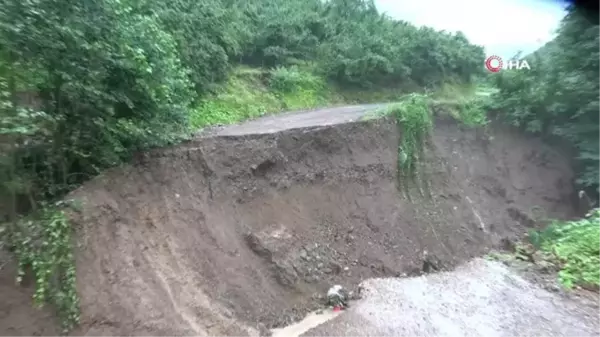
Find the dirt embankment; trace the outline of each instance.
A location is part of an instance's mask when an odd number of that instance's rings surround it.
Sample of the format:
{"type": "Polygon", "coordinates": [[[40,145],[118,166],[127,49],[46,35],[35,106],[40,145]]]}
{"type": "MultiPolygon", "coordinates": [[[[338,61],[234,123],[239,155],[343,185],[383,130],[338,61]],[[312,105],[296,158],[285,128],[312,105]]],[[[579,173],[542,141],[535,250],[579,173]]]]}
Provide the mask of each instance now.
{"type": "Polygon", "coordinates": [[[298,318],[318,304],[316,300],[333,282],[353,287],[366,278],[419,273],[424,269],[444,269],[481,254],[507,237],[513,238],[535,224],[533,210],[544,209],[547,215],[560,218],[571,215],[571,173],[567,160],[538,141],[503,128],[489,133],[492,139],[480,132],[465,130],[452,121],[438,120],[426,161],[426,176],[431,196],[422,197],[413,190],[409,201],[395,187],[398,135],[393,120],[383,119],[320,127],[287,130],[266,134],[203,137],[168,150],[153,151],[134,165],[110,170],[71,195],[84,203],[81,212],[72,215],[77,227],[78,290],[81,296],[82,326],[75,334],[152,335],[233,335],[256,334],[298,318]]]}

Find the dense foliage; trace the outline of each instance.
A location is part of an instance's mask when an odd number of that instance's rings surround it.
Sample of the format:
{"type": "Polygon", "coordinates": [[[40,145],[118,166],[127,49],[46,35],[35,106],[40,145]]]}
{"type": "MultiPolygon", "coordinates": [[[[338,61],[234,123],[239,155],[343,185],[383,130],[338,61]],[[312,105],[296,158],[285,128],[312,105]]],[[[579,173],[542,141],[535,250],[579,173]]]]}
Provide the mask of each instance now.
{"type": "Polygon", "coordinates": [[[46,202],[56,200],[103,169],[124,162],[136,152],[151,147],[168,145],[188,137],[195,127],[260,115],[266,111],[325,104],[327,87],[379,88],[412,83],[432,87],[451,79],[465,82],[481,70],[482,48],[471,44],[460,34],[448,34],[394,20],[377,12],[372,1],[360,0],[213,0],[203,1],[181,0],[168,1],[148,0],[0,0],[0,215],[7,223],[0,228],[0,236],[18,256],[21,273],[31,264],[38,283],[37,302],[53,302],[63,315],[64,328],[69,329],[77,322],[77,309],[68,224],[56,207],[46,202]],[[230,75],[244,66],[262,67],[263,83],[272,93],[244,87],[232,93],[243,74],[230,75]],[[232,118],[231,109],[240,112],[232,118]]]}
{"type": "Polygon", "coordinates": [[[546,228],[540,230],[534,229],[530,230],[527,236],[527,241],[516,243],[510,253],[491,252],[487,257],[493,260],[498,260],[508,264],[515,261],[524,261],[536,264],[541,272],[557,272],[557,281],[568,290],[579,287],[598,292],[600,288],[600,208],[591,209],[584,218],[570,221],[558,220],[550,220],[546,228]]]}
{"type": "MultiPolygon", "coordinates": [[[[578,174],[577,182],[585,189],[598,191],[599,174],[600,77],[600,41],[598,21],[593,21],[579,9],[571,7],[562,22],[556,38],[528,57],[531,71],[503,71],[493,77],[493,81],[499,91],[494,98],[494,104],[506,121],[527,131],[555,140],[575,149],[578,174]]],[[[548,259],[559,267],[559,280],[567,289],[577,285],[597,289],[600,284],[600,241],[599,209],[594,209],[586,218],[575,221],[553,221],[546,229],[530,233],[531,243],[549,256],[548,259]]]]}
{"type": "Polygon", "coordinates": [[[433,127],[432,117],[427,98],[425,95],[417,94],[409,94],[403,101],[392,106],[389,111],[396,120],[397,126],[402,135],[398,147],[398,177],[397,182],[401,191],[407,192],[406,184],[411,181],[419,183],[422,173],[420,169],[424,155],[425,144],[433,127]]]}
{"type": "Polygon", "coordinates": [[[600,91],[599,66],[600,62],[598,24],[591,22],[575,8],[571,8],[564,19],[555,39],[529,57],[531,67],[531,71],[502,71],[493,79],[500,90],[497,96],[497,107],[503,111],[503,116],[514,125],[522,127],[528,131],[546,136],[556,136],[566,141],[577,149],[577,157],[580,172],[578,182],[583,186],[597,189],[599,181],[599,129],[600,91]]]}
{"type": "MultiPolygon", "coordinates": [[[[309,1],[288,0],[266,1],[213,0],[200,2],[188,0],[165,1],[147,0],[109,1],[2,0],[0,11],[0,84],[2,91],[2,160],[0,165],[3,200],[10,200],[14,206],[5,211],[14,221],[20,205],[29,210],[40,201],[59,196],[105,167],[114,165],[147,147],[165,145],[186,137],[190,131],[190,112],[202,126],[211,120],[212,107],[205,102],[208,94],[218,92],[220,83],[227,80],[230,70],[240,64],[257,64],[271,68],[269,85],[283,95],[304,88],[319,102],[315,93],[325,86],[326,80],[365,87],[412,82],[431,87],[449,79],[469,80],[471,76],[481,71],[482,48],[469,44],[462,34],[448,34],[394,20],[377,12],[372,1],[355,0],[309,1]],[[24,96],[33,100],[35,105],[21,105],[24,96]]],[[[299,105],[291,100],[287,106],[299,105]]]]}
{"type": "Polygon", "coordinates": [[[373,1],[353,0],[322,1],[316,0],[292,3],[288,0],[276,0],[265,6],[261,1],[249,1],[246,6],[254,19],[252,27],[256,33],[244,59],[255,64],[271,66],[296,64],[303,61],[314,61],[319,63],[319,71],[328,78],[342,83],[363,86],[368,86],[410,81],[423,85],[434,86],[452,77],[467,80],[480,71],[483,49],[469,43],[462,33],[454,34],[439,32],[429,28],[417,28],[405,22],[394,20],[377,12],[373,1]]]}
{"type": "Polygon", "coordinates": [[[549,255],[549,259],[559,266],[559,280],[567,289],[577,285],[593,289],[600,287],[600,209],[595,208],[584,219],[565,222],[555,221],[542,231],[529,233],[530,241],[538,248],[549,255]]]}

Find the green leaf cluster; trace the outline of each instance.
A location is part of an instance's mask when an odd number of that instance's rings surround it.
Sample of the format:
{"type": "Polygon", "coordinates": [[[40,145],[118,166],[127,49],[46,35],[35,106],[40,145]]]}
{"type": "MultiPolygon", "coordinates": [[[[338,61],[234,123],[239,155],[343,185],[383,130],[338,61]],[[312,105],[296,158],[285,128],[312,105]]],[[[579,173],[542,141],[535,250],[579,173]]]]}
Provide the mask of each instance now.
{"type": "Polygon", "coordinates": [[[499,109],[507,122],[533,133],[560,138],[575,148],[579,174],[578,183],[585,187],[598,190],[600,173],[599,166],[600,85],[599,73],[600,69],[600,42],[598,22],[589,22],[589,18],[577,9],[572,7],[562,22],[556,38],[528,57],[531,71],[503,71],[491,77],[500,91],[495,96],[494,108],[499,109]]]}
{"type": "Polygon", "coordinates": [[[529,233],[530,240],[534,246],[551,255],[560,266],[559,281],[567,288],[571,288],[576,285],[595,288],[600,287],[600,209],[596,208],[589,213],[584,219],[564,222],[560,221],[555,221],[542,231],[529,233]]]}

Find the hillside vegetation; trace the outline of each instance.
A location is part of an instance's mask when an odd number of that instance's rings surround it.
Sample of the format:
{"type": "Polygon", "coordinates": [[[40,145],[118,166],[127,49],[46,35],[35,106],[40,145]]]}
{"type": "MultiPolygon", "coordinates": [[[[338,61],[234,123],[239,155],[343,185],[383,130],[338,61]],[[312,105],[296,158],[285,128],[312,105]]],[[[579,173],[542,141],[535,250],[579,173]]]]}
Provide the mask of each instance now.
{"type": "MultiPolygon", "coordinates": [[[[524,130],[572,148],[578,173],[577,184],[597,200],[600,174],[599,166],[600,84],[600,43],[598,21],[592,22],[587,14],[575,8],[569,8],[568,15],[563,19],[556,38],[528,57],[531,67],[531,71],[503,71],[492,76],[492,82],[499,91],[492,96],[493,108],[498,109],[501,117],[507,122],[524,130]]],[[[600,282],[599,211],[596,203],[585,218],[570,222],[553,221],[545,230],[530,232],[530,241],[537,248],[549,255],[549,259],[559,267],[559,280],[567,289],[577,285],[598,289],[600,282]]]]}
{"type": "MultiPolygon", "coordinates": [[[[77,323],[78,309],[68,223],[60,212],[48,210],[69,191],[109,167],[128,161],[135,153],[153,147],[170,145],[189,138],[196,130],[213,124],[230,123],[278,111],[348,103],[394,101],[409,91],[435,91],[450,84],[467,87],[483,72],[484,48],[471,44],[462,33],[441,32],[396,20],[377,12],[372,0],[208,0],[204,1],[112,0],[69,1],[47,0],[0,0],[0,214],[7,222],[0,230],[4,243],[18,255],[21,277],[26,267],[31,265],[37,280],[36,303],[54,303],[59,309],[66,331],[77,323]]],[[[505,72],[493,79],[500,91],[495,101],[507,120],[532,132],[557,135],[578,146],[581,171],[580,183],[594,188],[598,182],[598,27],[585,22],[572,9],[555,41],[532,58],[552,65],[552,73],[534,65],[529,73],[505,72]]],[[[465,102],[456,115],[468,124],[476,126],[488,122],[479,103],[465,102]]]]}
{"type": "MultiPolygon", "coordinates": [[[[143,148],[166,145],[187,138],[195,128],[214,123],[228,122],[279,110],[322,105],[331,101],[322,91],[336,86],[353,90],[375,91],[379,88],[407,86],[434,87],[449,80],[466,81],[482,70],[483,49],[469,43],[462,34],[451,34],[413,26],[378,13],[372,2],[359,0],[313,1],[278,0],[274,1],[154,1],[93,1],[84,3],[49,0],[19,1],[3,0],[0,12],[2,57],[1,81],[3,102],[2,132],[7,140],[1,168],[8,178],[2,191],[10,201],[22,195],[24,208],[31,208],[43,200],[61,195],[104,168],[118,164],[143,148]],[[240,70],[232,76],[232,71],[241,65],[263,68],[269,92],[241,89],[240,70]],[[36,109],[24,109],[17,104],[24,95],[36,97],[36,109]]],[[[16,210],[10,209],[11,218],[15,218],[16,210]]]]}

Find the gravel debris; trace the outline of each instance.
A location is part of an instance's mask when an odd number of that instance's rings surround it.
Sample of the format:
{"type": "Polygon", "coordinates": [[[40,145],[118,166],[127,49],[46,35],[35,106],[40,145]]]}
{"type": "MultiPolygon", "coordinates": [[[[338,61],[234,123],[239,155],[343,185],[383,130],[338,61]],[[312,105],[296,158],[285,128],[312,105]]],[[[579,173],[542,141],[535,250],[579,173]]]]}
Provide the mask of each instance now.
{"type": "Polygon", "coordinates": [[[303,336],[488,336],[594,336],[600,335],[598,312],[566,298],[558,296],[524,279],[501,263],[478,258],[471,261],[450,272],[431,274],[414,278],[395,278],[369,279],[362,283],[364,297],[343,314],[328,322],[306,332],[303,336]]]}

